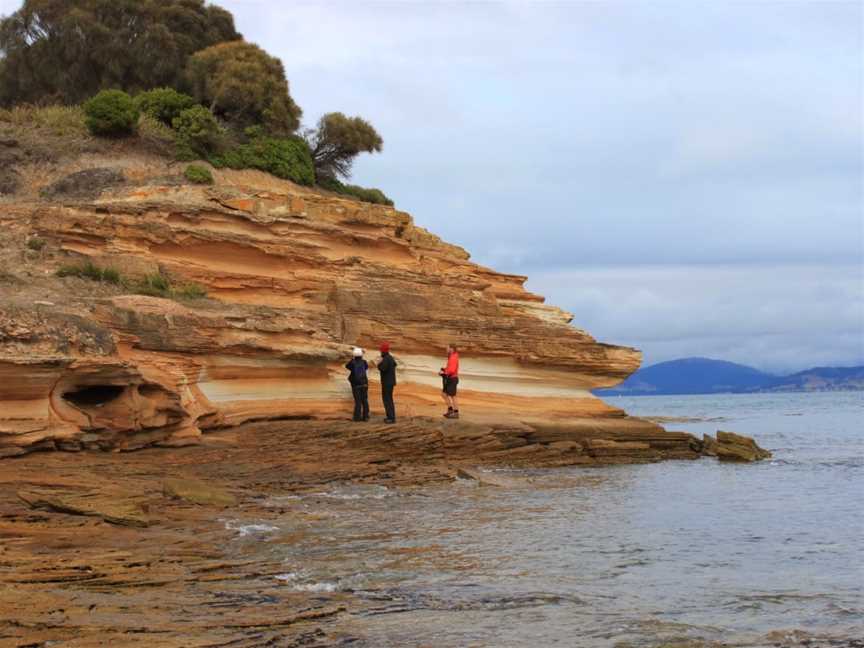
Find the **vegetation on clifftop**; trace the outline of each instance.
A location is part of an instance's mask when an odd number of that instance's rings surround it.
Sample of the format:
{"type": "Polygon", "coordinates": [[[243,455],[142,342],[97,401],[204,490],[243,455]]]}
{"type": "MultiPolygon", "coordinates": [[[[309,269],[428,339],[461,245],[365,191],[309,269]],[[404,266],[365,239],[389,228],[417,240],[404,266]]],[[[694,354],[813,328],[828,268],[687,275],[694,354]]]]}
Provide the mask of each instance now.
{"type": "MultiPolygon", "coordinates": [[[[151,150],[183,160],[205,159],[217,167],[259,169],[304,185],[313,185],[370,203],[393,204],[381,191],[342,183],[350,177],[353,162],[359,154],[381,152],[384,140],[367,120],[337,112],[325,114],[314,128],[301,129],[302,108],[292,98],[283,63],[256,45],[242,40],[230,12],[201,0],[25,0],[20,10],[0,20],[0,124],[43,111],[65,134],[81,134],[83,124],[94,137],[139,137],[151,150]],[[60,127],[57,118],[62,116],[69,122],[60,127]]],[[[19,122],[19,128],[32,128],[31,122],[19,122]]]]}

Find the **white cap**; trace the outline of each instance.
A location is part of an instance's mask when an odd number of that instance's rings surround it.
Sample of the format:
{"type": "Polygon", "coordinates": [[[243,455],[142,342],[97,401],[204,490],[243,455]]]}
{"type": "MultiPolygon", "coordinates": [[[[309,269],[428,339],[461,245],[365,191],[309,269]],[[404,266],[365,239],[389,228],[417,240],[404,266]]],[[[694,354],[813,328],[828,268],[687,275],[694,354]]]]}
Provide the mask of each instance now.
{"type": "Polygon", "coordinates": [[[353,356],[356,357],[362,357],[364,352],[362,348],[357,347],[353,349],[353,356]]]}

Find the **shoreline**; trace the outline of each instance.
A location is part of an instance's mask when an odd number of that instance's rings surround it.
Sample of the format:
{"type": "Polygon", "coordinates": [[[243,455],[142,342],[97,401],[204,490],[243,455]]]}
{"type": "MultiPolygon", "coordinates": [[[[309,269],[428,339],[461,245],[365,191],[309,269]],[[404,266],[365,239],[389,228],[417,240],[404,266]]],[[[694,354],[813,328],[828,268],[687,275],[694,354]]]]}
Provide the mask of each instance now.
{"type": "Polygon", "coordinates": [[[506,487],[512,484],[477,470],[473,466],[550,467],[651,462],[666,458],[696,459],[691,434],[670,432],[657,433],[646,443],[594,439],[583,442],[559,440],[561,428],[497,428],[475,423],[416,419],[392,425],[330,421],[259,422],[207,435],[202,445],[177,448],[147,448],[131,452],[45,452],[4,460],[0,481],[0,535],[4,540],[0,554],[0,640],[37,645],[57,640],[83,646],[99,642],[128,646],[204,646],[274,642],[278,645],[335,645],[350,640],[350,618],[371,605],[353,592],[294,592],[276,577],[286,570],[280,560],[239,559],[226,549],[238,533],[228,518],[269,520],[287,512],[266,503],[272,496],[310,493],[330,484],[378,484],[392,488],[427,487],[466,478],[479,480],[481,486],[506,487]]]}

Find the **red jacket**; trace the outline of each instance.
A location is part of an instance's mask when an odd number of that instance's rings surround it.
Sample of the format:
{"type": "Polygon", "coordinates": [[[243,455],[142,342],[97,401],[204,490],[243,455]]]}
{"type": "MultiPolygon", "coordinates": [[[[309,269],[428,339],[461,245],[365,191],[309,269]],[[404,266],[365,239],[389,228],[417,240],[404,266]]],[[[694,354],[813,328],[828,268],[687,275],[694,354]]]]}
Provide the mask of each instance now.
{"type": "Polygon", "coordinates": [[[459,369],[459,357],[458,352],[455,351],[449,354],[446,367],[444,371],[444,374],[449,377],[458,377],[459,369]]]}

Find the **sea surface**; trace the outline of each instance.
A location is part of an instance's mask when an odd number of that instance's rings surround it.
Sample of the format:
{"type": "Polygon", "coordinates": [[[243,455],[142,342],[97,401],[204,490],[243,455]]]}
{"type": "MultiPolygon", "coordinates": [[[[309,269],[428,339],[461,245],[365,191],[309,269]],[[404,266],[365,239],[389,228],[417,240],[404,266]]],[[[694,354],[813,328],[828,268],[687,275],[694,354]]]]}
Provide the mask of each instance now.
{"type": "Polygon", "coordinates": [[[310,495],[275,497],[272,503],[286,513],[274,520],[231,520],[238,552],[280,557],[285,570],[275,578],[286,587],[323,597],[346,590],[363,599],[367,609],[349,621],[359,646],[394,647],[429,646],[587,646],[810,645],[857,645],[864,634],[864,395],[860,393],[675,396],[606,399],[636,415],[698,419],[664,424],[668,428],[698,434],[724,429],[750,435],[775,456],[759,464],[727,464],[711,459],[609,467],[494,472],[512,481],[512,488],[479,487],[473,481],[413,489],[339,486],[310,495]]]}

